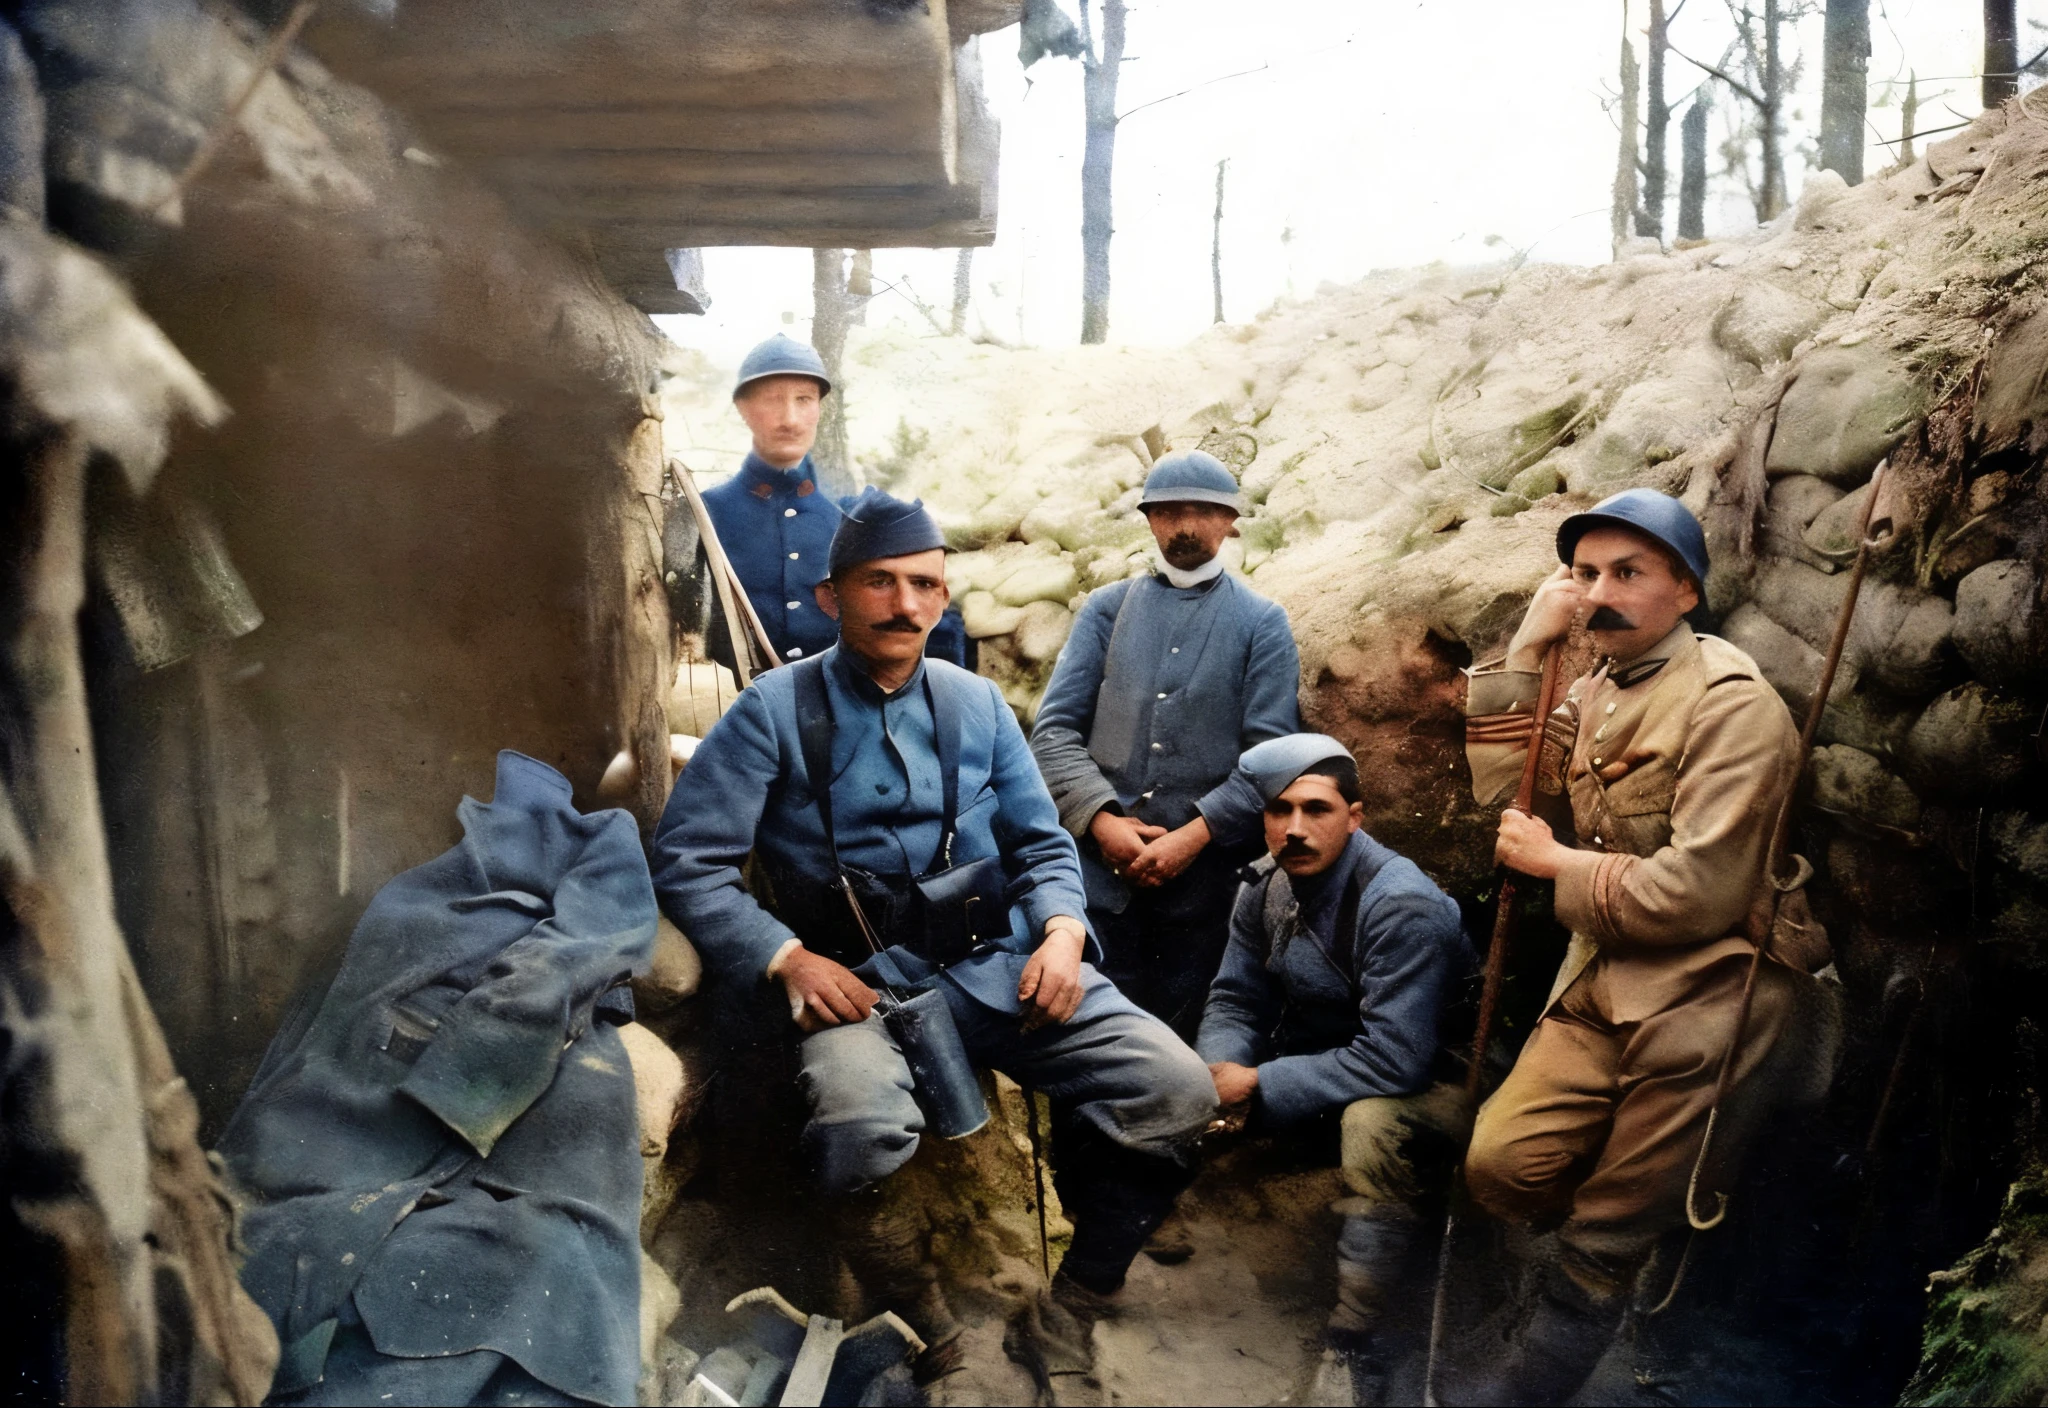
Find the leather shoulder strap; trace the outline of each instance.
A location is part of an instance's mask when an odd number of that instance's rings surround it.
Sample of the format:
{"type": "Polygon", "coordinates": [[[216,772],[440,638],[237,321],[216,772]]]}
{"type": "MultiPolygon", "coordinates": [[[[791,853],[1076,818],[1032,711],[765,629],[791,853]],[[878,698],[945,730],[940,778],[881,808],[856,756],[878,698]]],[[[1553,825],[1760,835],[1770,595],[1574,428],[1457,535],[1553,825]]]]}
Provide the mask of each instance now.
{"type": "Polygon", "coordinates": [[[1263,934],[1265,941],[1264,959],[1269,969],[1275,960],[1275,938],[1287,923],[1294,904],[1291,886],[1284,871],[1275,866],[1268,870],[1262,882],[1260,901],[1263,934]]]}
{"type": "Polygon", "coordinates": [[[928,662],[925,667],[925,687],[934,722],[935,745],[941,772],[943,829],[938,862],[943,868],[951,865],[951,850],[958,810],[959,779],[962,739],[961,709],[957,683],[949,677],[939,678],[943,673],[928,662]]]}
{"type": "Polygon", "coordinates": [[[833,856],[835,873],[839,867],[830,796],[832,746],[834,723],[824,672],[825,656],[817,655],[789,664],[794,689],[800,748],[808,779],[833,856]]]}

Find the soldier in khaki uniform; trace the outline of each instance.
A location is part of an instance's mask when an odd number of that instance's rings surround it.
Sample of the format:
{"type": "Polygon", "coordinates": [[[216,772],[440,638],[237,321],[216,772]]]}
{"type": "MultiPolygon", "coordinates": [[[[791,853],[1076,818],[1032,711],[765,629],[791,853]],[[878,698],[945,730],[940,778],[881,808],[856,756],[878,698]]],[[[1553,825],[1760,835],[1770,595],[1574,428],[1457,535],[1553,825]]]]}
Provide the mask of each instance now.
{"type": "MultiPolygon", "coordinates": [[[[1465,1170],[1471,1195],[1494,1216],[1533,1227],[1558,1227],[1561,1258],[1543,1272],[1534,1310],[1510,1350],[1460,1402],[1558,1403],[1574,1395],[1612,1339],[1636,1273],[1659,1235],[1683,1221],[1688,1179],[1706,1131],[1720,1060],[1734,1028],[1752,950],[1744,924],[1759,896],[1773,819],[1798,773],[1797,734],[1788,710],[1748,656],[1722,640],[1694,633],[1681,617],[1698,603],[1708,561],[1700,525],[1674,498],[1632,489],[1564,521],[1558,535],[1561,568],[1540,587],[1504,661],[1473,669],[1468,700],[1468,753],[1478,800],[1497,803],[1512,793],[1522,771],[1544,652],[1583,614],[1604,658],[1594,672],[1575,681],[1544,730],[1563,762],[1543,769],[1537,809],[1572,827],[1577,846],[1561,841],[1543,816],[1504,812],[1496,857],[1519,872],[1555,881],[1555,912],[1574,932],[1545,1012],[1507,1079],[1479,1112],[1465,1170]]],[[[1761,970],[1730,1097],[1715,1128],[1714,1163],[1737,1152],[1760,1101],[1739,1099],[1794,1021],[1801,973],[1769,962],[1761,970]]]]}

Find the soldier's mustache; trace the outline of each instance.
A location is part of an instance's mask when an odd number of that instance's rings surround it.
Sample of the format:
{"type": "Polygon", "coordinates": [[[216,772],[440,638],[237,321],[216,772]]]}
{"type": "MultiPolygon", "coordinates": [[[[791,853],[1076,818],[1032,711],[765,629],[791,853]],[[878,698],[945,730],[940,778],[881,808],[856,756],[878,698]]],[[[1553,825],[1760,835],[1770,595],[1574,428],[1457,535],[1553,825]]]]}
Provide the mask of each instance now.
{"type": "Polygon", "coordinates": [[[871,629],[881,632],[918,634],[923,629],[908,617],[899,615],[876,625],[871,629]]]}
{"type": "Polygon", "coordinates": [[[1172,536],[1162,550],[1162,554],[1171,565],[1187,569],[1202,565],[1210,555],[1205,545],[1199,537],[1192,533],[1182,533],[1172,536]]]}
{"type": "Polygon", "coordinates": [[[1315,850],[1305,837],[1289,837],[1277,854],[1278,859],[1311,857],[1315,854],[1315,850]]]}
{"type": "Polygon", "coordinates": [[[1593,612],[1587,623],[1587,628],[1594,631],[1611,630],[1634,630],[1637,624],[1611,606],[1602,605],[1593,612]]]}

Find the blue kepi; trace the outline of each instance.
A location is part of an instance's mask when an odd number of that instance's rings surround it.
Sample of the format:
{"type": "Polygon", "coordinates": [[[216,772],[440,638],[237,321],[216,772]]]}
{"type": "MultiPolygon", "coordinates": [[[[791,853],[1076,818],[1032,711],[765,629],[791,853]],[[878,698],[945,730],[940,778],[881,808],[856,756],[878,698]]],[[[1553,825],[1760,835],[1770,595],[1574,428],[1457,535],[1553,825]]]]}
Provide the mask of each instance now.
{"type": "Polygon", "coordinates": [[[860,563],[912,554],[946,546],[943,534],[921,500],[903,501],[871,485],[843,505],[843,518],[831,542],[827,567],[833,577],[860,563]]]}

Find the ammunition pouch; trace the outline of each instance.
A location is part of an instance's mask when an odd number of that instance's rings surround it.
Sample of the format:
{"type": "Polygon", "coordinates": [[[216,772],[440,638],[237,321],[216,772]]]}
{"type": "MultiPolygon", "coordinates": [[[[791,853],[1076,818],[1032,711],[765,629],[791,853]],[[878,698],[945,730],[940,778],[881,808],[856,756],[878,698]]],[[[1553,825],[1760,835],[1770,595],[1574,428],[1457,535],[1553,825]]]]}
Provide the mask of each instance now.
{"type": "MultiPolygon", "coordinates": [[[[918,878],[876,875],[854,866],[841,866],[844,882],[878,936],[941,968],[985,951],[1010,933],[1008,879],[999,858],[991,857],[952,866],[918,878]]],[[[835,883],[784,872],[771,876],[775,914],[803,940],[806,948],[852,968],[868,960],[872,952],[845,895],[835,883]]]]}

